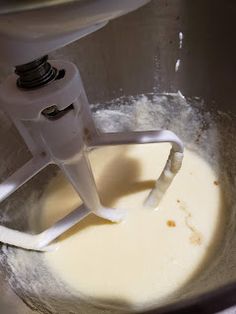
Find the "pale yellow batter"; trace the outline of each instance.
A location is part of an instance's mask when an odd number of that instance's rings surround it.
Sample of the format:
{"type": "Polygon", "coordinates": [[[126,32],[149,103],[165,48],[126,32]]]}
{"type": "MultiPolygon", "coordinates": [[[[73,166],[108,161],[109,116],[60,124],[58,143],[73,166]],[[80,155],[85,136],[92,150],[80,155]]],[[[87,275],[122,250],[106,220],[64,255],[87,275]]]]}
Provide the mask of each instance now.
{"type": "MultiPolygon", "coordinates": [[[[45,253],[45,259],[52,271],[64,281],[71,288],[99,303],[117,303],[129,306],[141,306],[159,302],[179,289],[197,274],[219,240],[223,223],[223,200],[221,190],[221,185],[209,164],[193,152],[186,150],[182,167],[165,195],[156,211],[142,205],[164,166],[170,149],[169,144],[149,144],[128,146],[108,147],[95,150],[90,153],[90,158],[103,204],[109,207],[119,207],[127,210],[127,216],[124,222],[117,224],[106,221],[92,214],[61,238],[59,249],[51,253],[45,253]]],[[[47,227],[73,209],[80,203],[74,189],[59,175],[50,184],[44,196],[42,214],[42,227],[47,227]]]]}

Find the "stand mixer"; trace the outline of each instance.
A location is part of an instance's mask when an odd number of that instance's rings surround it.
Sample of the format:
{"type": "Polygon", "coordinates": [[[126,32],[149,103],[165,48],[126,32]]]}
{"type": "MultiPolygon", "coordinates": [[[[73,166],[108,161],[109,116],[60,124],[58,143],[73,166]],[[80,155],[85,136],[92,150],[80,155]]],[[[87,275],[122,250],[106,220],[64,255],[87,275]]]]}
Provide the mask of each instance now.
{"type": "Polygon", "coordinates": [[[133,10],[148,2],[148,0],[117,1],[57,1],[55,9],[55,1],[35,1],[29,5],[28,1],[23,1],[18,5],[3,5],[1,9],[0,32],[1,49],[0,54],[0,61],[15,67],[15,74],[10,75],[2,84],[0,90],[0,99],[2,108],[13,122],[24,140],[32,155],[32,159],[8,178],[0,184],[0,202],[5,199],[49,164],[56,164],[62,171],[79,195],[84,204],[73,211],[50,228],[37,235],[28,234],[2,226],[0,226],[0,241],[27,249],[38,250],[46,250],[51,248],[48,244],[89,214],[92,213],[116,223],[125,217],[125,211],[120,209],[105,208],[101,203],[87,155],[88,151],[93,148],[106,145],[137,144],[158,143],[169,142],[172,146],[169,156],[164,169],[146,200],[145,205],[155,209],[181,166],[183,155],[183,145],[180,139],[172,132],[168,130],[116,133],[101,133],[97,130],[92,118],[88,102],[78,70],[73,63],[62,61],[48,61],[47,53],[64,46],[104,26],[109,20],[133,10]]]}

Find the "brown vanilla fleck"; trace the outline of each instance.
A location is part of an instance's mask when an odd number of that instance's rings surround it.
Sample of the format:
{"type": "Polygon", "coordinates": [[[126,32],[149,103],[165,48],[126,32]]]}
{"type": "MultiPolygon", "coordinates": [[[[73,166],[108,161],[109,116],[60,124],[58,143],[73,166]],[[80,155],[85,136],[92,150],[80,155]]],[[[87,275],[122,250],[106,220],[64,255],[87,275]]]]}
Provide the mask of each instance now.
{"type": "Polygon", "coordinates": [[[168,220],[167,222],[167,226],[170,227],[176,227],[176,225],[175,221],[171,220],[168,220]]]}
{"type": "Polygon", "coordinates": [[[182,203],[179,208],[185,213],[185,223],[188,229],[190,230],[191,234],[189,238],[190,243],[193,245],[201,245],[203,241],[203,237],[202,235],[193,224],[191,220],[192,218],[192,214],[188,210],[182,203]]]}
{"type": "Polygon", "coordinates": [[[219,185],[219,181],[214,181],[214,185],[218,186],[219,185]]]}
{"type": "Polygon", "coordinates": [[[190,243],[194,245],[201,245],[203,240],[202,237],[201,233],[200,233],[196,231],[195,232],[194,231],[190,237],[190,243]]]}

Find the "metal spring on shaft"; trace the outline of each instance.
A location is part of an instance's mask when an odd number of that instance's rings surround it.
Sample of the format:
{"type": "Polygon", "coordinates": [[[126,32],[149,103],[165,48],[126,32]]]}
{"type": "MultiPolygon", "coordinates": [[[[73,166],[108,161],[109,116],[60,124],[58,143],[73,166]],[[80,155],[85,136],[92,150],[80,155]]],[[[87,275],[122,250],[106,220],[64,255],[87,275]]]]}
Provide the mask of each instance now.
{"type": "Polygon", "coordinates": [[[17,80],[17,85],[19,88],[28,89],[32,89],[36,88],[41,87],[56,79],[58,72],[55,68],[53,68],[49,62],[46,60],[48,60],[48,56],[46,55],[31,62],[21,65],[15,67],[15,72],[19,77],[17,80]]]}

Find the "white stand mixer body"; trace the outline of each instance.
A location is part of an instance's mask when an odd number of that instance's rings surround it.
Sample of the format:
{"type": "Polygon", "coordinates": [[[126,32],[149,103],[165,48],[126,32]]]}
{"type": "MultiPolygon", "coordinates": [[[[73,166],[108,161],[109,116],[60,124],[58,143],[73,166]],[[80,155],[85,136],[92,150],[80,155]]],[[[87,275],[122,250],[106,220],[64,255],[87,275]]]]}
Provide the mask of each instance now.
{"type": "MultiPolygon", "coordinates": [[[[110,20],[132,11],[149,2],[149,0],[106,0],[80,1],[64,1],[66,4],[54,6],[46,6],[42,8],[9,13],[1,15],[0,24],[1,47],[0,54],[0,62],[9,64],[14,66],[27,63],[52,51],[64,46],[89,34],[104,26],[110,20]]],[[[48,2],[44,1],[45,5],[48,2]]]]}

